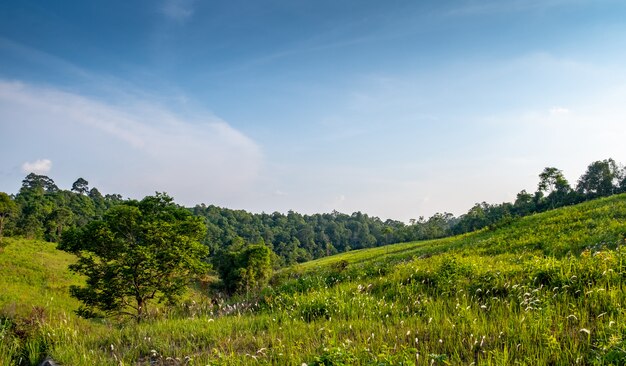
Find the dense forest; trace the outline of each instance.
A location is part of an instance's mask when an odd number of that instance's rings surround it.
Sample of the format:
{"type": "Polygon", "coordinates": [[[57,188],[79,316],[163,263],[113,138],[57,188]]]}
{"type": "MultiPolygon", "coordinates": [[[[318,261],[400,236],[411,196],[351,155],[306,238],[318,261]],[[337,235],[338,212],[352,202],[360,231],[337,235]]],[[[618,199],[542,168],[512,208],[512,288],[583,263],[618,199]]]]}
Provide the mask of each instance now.
{"type": "MultiPolygon", "coordinates": [[[[539,175],[537,190],[533,193],[524,190],[518,193],[515,201],[496,204],[478,203],[469,209],[467,213],[456,217],[449,213],[437,213],[427,219],[423,217],[405,223],[394,220],[384,220],[359,212],[346,214],[335,211],[322,214],[304,215],[291,211],[285,214],[279,212],[254,214],[249,212],[202,204],[188,209],[195,215],[203,218],[207,227],[207,234],[203,241],[214,255],[222,251],[239,251],[253,244],[263,244],[272,249],[275,267],[296,263],[356,249],[375,247],[392,243],[439,238],[506,224],[511,219],[626,191],[626,170],[612,159],[592,162],[573,187],[558,168],[546,167],[539,175]]],[[[101,194],[97,188],[90,188],[88,181],[82,178],[77,179],[69,190],[62,190],[47,176],[31,173],[23,181],[19,192],[13,196],[0,192],[0,236],[20,236],[58,242],[66,229],[81,227],[94,220],[101,218],[106,210],[125,201],[120,194],[101,194]]]]}

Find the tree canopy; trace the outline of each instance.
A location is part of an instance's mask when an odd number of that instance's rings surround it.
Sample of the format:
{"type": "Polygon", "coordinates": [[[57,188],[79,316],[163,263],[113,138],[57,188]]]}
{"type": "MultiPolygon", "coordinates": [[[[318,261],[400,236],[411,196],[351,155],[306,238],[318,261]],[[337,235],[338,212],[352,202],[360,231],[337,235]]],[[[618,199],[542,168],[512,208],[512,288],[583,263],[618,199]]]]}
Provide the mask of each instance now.
{"type": "Polygon", "coordinates": [[[590,164],[585,172],[579,179],[577,187],[577,191],[582,194],[594,197],[599,196],[607,196],[617,192],[619,188],[620,181],[622,178],[623,173],[613,159],[607,159],[600,161],[596,161],[590,164]]]}
{"type": "Polygon", "coordinates": [[[17,205],[13,201],[9,195],[3,192],[0,192],[0,244],[2,243],[3,231],[8,218],[16,214],[17,212],[17,205]]]}
{"type": "Polygon", "coordinates": [[[218,272],[223,283],[225,290],[230,293],[254,290],[258,289],[267,283],[272,272],[271,259],[271,250],[263,244],[255,244],[238,251],[228,251],[222,250],[215,255],[213,259],[214,267],[218,272]]]}
{"type": "MultiPolygon", "coordinates": [[[[200,240],[209,250],[212,257],[226,253],[240,252],[252,244],[263,243],[269,250],[274,268],[356,249],[386,245],[392,243],[431,239],[504,225],[514,218],[621,192],[626,192],[626,170],[611,158],[590,163],[586,171],[577,181],[576,187],[571,187],[561,170],[556,167],[547,167],[540,172],[537,187],[534,192],[522,190],[513,202],[492,203],[478,202],[465,213],[457,216],[447,213],[436,213],[427,218],[421,216],[406,223],[392,219],[385,220],[359,212],[348,214],[335,211],[328,213],[305,215],[292,211],[285,213],[255,213],[202,204],[186,210],[202,219],[207,232],[200,240]]],[[[0,234],[6,236],[17,235],[57,242],[65,238],[65,231],[88,227],[92,221],[103,221],[106,211],[118,205],[138,205],[114,193],[104,194],[94,187],[89,187],[85,178],[78,178],[69,190],[60,189],[50,177],[31,173],[23,179],[21,188],[15,196],[5,195],[5,201],[15,203],[16,209],[9,214],[0,212],[0,234]]]]}
{"type": "Polygon", "coordinates": [[[77,254],[78,260],[70,269],[87,277],[86,287],[71,287],[71,294],[83,303],[78,313],[87,317],[126,314],[140,320],[146,315],[148,303],[153,299],[174,303],[185,290],[189,282],[209,269],[205,261],[209,250],[199,242],[206,230],[202,219],[192,216],[190,212],[174,204],[171,197],[158,193],[138,201],[128,201],[111,208],[101,220],[93,221],[81,228],[72,229],[64,234],[59,248],[77,254]]]}

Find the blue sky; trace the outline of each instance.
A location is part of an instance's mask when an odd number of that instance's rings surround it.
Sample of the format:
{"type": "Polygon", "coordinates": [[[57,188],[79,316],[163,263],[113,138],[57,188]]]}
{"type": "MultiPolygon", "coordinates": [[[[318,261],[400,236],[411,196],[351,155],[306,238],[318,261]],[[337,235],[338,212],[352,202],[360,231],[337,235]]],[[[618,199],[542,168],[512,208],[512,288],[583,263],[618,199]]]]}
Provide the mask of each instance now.
{"type": "Polygon", "coordinates": [[[573,184],[591,161],[612,157],[626,163],[626,2],[614,0],[597,0],[317,1],[206,1],[194,0],[126,1],[21,1],[0,2],[0,191],[16,193],[24,176],[32,171],[50,176],[64,189],[80,176],[102,191],[135,198],[165,190],[183,204],[207,203],[259,212],[295,210],[304,213],[359,210],[379,217],[406,220],[444,210],[460,215],[476,202],[510,202],[521,189],[535,190],[539,172],[548,165],[560,168],[573,184]]]}

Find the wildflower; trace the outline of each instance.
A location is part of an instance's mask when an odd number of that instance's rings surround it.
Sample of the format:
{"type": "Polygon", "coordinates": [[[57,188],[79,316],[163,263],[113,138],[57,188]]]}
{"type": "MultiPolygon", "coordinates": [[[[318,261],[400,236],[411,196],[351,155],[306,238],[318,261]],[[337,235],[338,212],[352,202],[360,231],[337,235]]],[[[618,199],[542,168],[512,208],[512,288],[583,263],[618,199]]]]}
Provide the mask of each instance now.
{"type": "Polygon", "coordinates": [[[589,330],[585,328],[581,328],[579,331],[579,332],[583,332],[589,335],[590,335],[590,331],[589,330]]]}

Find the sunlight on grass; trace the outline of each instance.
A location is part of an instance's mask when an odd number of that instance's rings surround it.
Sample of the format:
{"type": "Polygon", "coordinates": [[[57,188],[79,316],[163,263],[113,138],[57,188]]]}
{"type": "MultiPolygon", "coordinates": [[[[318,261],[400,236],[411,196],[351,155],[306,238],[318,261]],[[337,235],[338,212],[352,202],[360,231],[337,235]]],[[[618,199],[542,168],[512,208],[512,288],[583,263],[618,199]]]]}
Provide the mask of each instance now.
{"type": "Polygon", "coordinates": [[[373,365],[454,364],[496,365],[579,364],[617,365],[626,363],[625,281],[626,277],[626,197],[622,195],[523,218],[506,226],[450,238],[349,252],[285,269],[275,275],[271,286],[258,295],[243,296],[227,302],[193,295],[178,308],[166,310],[143,324],[80,320],[71,312],[79,305],[67,295],[67,286],[81,281],[64,270],[73,257],[55,250],[53,244],[12,239],[0,258],[3,292],[0,297],[4,319],[0,329],[0,364],[10,364],[20,358],[35,359],[46,354],[65,365],[238,365],[261,364],[292,365],[332,365],[369,364],[373,365]],[[10,328],[23,330],[24,338],[10,336],[10,328]]]}

